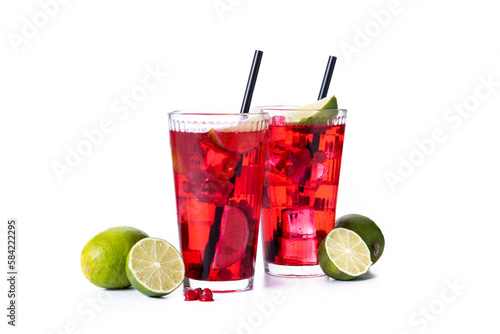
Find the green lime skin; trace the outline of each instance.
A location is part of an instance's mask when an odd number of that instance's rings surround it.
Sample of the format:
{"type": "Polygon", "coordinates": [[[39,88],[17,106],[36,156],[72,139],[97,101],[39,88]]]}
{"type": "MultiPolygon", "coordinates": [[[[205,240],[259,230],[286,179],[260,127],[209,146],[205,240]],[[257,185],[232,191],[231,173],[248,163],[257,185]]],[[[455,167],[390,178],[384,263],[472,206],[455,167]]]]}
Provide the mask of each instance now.
{"type": "Polygon", "coordinates": [[[342,227],[350,230],[356,233],[361,237],[368,247],[370,251],[372,264],[373,265],[379,260],[383,253],[385,245],[385,239],[380,229],[373,220],[365,216],[357,214],[348,214],[337,219],[335,223],[335,228],[342,227]]]}
{"type": "Polygon", "coordinates": [[[321,243],[318,249],[318,258],[319,264],[324,273],[328,276],[337,280],[342,280],[344,281],[351,280],[357,277],[357,276],[350,275],[338,269],[338,268],[330,259],[327,253],[326,246],[326,237],[321,243]]]}
{"type": "Polygon", "coordinates": [[[146,233],[136,228],[124,226],[118,226],[106,230],[96,235],[86,244],[81,253],[80,263],[83,274],[93,284],[101,288],[114,289],[124,288],[130,286],[131,284],[127,277],[125,269],[127,256],[130,250],[136,242],[149,236],[146,233]]]}

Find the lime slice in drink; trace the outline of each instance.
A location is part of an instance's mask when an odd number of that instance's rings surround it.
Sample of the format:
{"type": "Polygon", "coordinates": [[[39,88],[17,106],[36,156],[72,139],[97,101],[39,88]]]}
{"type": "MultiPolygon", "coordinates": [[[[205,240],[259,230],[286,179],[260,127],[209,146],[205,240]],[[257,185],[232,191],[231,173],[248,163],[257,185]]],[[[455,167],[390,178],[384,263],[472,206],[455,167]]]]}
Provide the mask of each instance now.
{"type": "Polygon", "coordinates": [[[247,218],[241,209],[226,205],[223,211],[221,221],[220,235],[219,240],[216,246],[212,268],[215,270],[226,268],[236,262],[242,255],[246,249],[249,235],[247,218]]]}
{"type": "Polygon", "coordinates": [[[136,243],[129,252],[126,264],[126,273],[129,280],[136,289],[145,295],[155,297],[166,295],[174,291],[183,281],[185,272],[184,265],[180,254],[174,247],[163,239],[153,238],[145,238],[136,243]]]}
{"type": "Polygon", "coordinates": [[[367,246],[361,237],[354,232],[344,228],[334,228],[326,237],[321,244],[318,250],[318,257],[320,266],[326,275],[335,279],[342,280],[349,280],[359,276],[367,272],[371,265],[370,252],[367,246]]]}
{"type": "Polygon", "coordinates": [[[212,129],[207,133],[210,137],[216,144],[218,146],[225,150],[230,152],[242,154],[252,150],[261,142],[266,132],[267,131],[241,132],[237,132],[237,130],[231,129],[222,129],[218,130],[212,129]]]}
{"type": "Polygon", "coordinates": [[[372,265],[376,263],[382,255],[385,245],[385,240],[380,228],[376,224],[376,223],[369,218],[358,214],[348,214],[337,219],[335,223],[335,227],[341,227],[346,228],[358,234],[370,249],[372,265]]]}
{"type": "Polygon", "coordinates": [[[299,120],[296,124],[303,125],[310,125],[319,124],[323,123],[324,119],[335,117],[339,113],[335,110],[338,109],[338,105],[336,97],[332,96],[333,97],[326,97],[320,100],[304,106],[298,108],[305,110],[293,117],[299,120]]]}

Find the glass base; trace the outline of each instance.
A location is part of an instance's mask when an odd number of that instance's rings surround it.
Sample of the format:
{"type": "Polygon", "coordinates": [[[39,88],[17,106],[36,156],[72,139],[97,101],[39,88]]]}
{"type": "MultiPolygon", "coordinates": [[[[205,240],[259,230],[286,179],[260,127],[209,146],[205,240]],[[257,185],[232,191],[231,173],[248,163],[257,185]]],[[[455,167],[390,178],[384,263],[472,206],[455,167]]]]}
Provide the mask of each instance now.
{"type": "Polygon", "coordinates": [[[254,278],[245,279],[241,280],[229,281],[216,281],[198,280],[185,277],[184,280],[184,288],[208,288],[212,290],[212,292],[216,293],[237,292],[249,290],[253,289],[253,282],[254,278]]]}
{"type": "Polygon", "coordinates": [[[306,265],[302,266],[286,265],[280,265],[269,263],[264,260],[264,268],[266,273],[273,276],[288,277],[316,277],[325,275],[319,265],[306,265]]]}

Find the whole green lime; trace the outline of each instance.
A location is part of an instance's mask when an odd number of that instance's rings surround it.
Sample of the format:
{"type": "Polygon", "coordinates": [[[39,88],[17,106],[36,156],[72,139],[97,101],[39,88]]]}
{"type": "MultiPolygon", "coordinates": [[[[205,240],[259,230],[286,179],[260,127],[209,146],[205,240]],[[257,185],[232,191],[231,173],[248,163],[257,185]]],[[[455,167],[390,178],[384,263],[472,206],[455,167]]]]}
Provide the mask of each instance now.
{"type": "Polygon", "coordinates": [[[376,263],[382,255],[385,247],[385,240],[381,230],[380,229],[373,220],[365,216],[357,214],[348,214],[337,219],[335,223],[335,228],[345,228],[358,234],[363,240],[369,248],[371,256],[372,265],[376,263]]]}
{"type": "Polygon", "coordinates": [[[118,226],[106,230],[93,237],[84,247],[81,254],[81,268],[84,275],[90,282],[99,287],[111,289],[124,288],[131,285],[127,277],[125,269],[127,256],[131,248],[141,239],[148,237],[146,233],[136,228],[123,226],[118,226]]]}

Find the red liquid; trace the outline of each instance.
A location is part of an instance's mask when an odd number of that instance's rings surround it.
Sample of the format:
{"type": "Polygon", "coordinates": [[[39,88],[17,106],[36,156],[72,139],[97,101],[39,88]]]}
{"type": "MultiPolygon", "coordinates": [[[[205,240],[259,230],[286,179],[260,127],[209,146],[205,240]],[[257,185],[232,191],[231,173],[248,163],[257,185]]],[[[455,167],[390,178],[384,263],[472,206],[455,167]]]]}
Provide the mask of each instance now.
{"type": "Polygon", "coordinates": [[[263,195],[262,228],[265,261],[272,264],[301,266],[318,264],[317,251],[320,243],[334,226],[337,194],[345,125],[326,126],[320,125],[309,126],[289,125],[270,125],[265,170],[265,178],[263,195]]]}
{"type": "MultiPolygon", "coordinates": [[[[190,133],[170,131],[170,137],[173,162],[178,221],[182,255],[185,265],[185,276],[192,279],[216,281],[226,281],[253,278],[258,235],[259,215],[261,207],[265,152],[265,131],[240,133],[234,132],[223,133],[222,140],[237,145],[255,142],[255,145],[246,146],[245,153],[232,152],[219,143],[208,133],[190,133]],[[233,245],[230,244],[239,238],[245,239],[233,245]],[[226,256],[216,255],[225,252],[226,256]],[[225,231],[223,237],[221,230],[225,231]],[[229,248],[223,246],[229,244],[229,248]]],[[[234,151],[234,145],[228,145],[228,147],[234,151]]]]}

